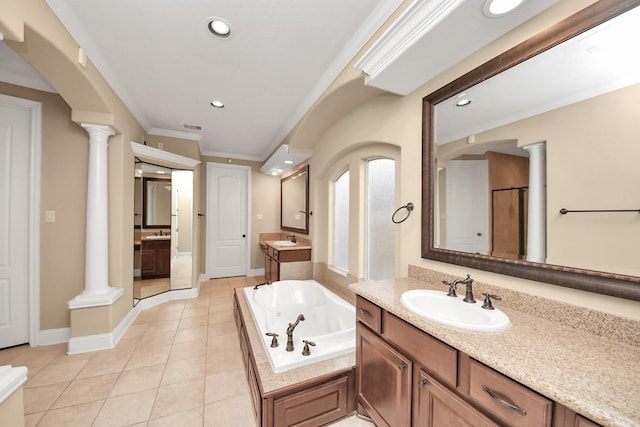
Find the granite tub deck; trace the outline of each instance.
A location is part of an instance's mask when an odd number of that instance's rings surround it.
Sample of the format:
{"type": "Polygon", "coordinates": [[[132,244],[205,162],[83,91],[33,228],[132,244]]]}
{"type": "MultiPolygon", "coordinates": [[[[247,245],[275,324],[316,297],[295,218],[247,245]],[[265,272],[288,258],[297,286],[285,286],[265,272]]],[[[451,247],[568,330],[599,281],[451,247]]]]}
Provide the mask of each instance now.
{"type": "Polygon", "coordinates": [[[241,314],[244,320],[246,329],[256,366],[258,381],[264,397],[303,382],[325,376],[330,376],[341,370],[353,368],[355,364],[355,352],[339,356],[277,374],[273,371],[264,347],[262,343],[262,339],[253,320],[244,292],[235,291],[241,314]]]}
{"type": "MultiPolygon", "coordinates": [[[[640,347],[621,343],[508,307],[505,301],[495,301],[494,305],[509,315],[512,326],[503,332],[488,333],[459,330],[433,322],[416,315],[404,307],[399,300],[403,292],[414,289],[433,289],[443,291],[441,283],[405,278],[386,281],[356,283],[348,286],[352,291],[420,329],[479,361],[551,399],[598,423],[608,426],[625,427],[640,426],[640,347]]],[[[638,322],[634,322],[633,328],[638,331],[638,322]]]]}

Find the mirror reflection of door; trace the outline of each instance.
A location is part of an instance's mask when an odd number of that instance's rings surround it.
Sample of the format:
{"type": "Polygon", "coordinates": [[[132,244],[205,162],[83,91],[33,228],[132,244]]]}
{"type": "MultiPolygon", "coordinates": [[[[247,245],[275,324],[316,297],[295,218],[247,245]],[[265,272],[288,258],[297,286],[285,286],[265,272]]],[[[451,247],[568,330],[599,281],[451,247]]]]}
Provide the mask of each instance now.
{"type": "Polygon", "coordinates": [[[138,161],[135,166],[134,215],[134,305],[142,299],[175,289],[190,288],[192,267],[191,256],[191,228],[193,188],[193,171],[173,171],[169,168],[138,161]]]}

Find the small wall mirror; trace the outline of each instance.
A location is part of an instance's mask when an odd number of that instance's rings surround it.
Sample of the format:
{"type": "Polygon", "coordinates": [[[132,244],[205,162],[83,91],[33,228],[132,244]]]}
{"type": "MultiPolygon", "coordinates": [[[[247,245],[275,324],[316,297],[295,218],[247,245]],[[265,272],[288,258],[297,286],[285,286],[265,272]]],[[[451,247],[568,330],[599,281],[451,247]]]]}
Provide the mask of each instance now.
{"type": "Polygon", "coordinates": [[[143,228],[171,228],[171,179],[153,178],[142,177],[143,191],[142,220],[143,228]]]}
{"type": "Polygon", "coordinates": [[[281,179],[281,229],[293,232],[308,234],[309,230],[309,201],[308,192],[309,186],[308,182],[309,174],[309,166],[307,165],[295,171],[290,175],[281,179]]]}

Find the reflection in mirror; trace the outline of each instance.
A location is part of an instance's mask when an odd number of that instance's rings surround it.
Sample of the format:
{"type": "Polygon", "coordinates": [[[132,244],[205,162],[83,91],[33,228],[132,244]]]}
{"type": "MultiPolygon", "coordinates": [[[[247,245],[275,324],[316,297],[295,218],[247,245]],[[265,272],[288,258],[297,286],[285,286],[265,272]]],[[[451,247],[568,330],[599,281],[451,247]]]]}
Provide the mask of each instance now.
{"type": "Polygon", "coordinates": [[[308,188],[309,166],[306,165],[286,177],[281,179],[281,229],[301,233],[308,234],[309,213],[308,188]]]}
{"type": "Polygon", "coordinates": [[[134,209],[134,305],[141,299],[176,289],[191,288],[192,262],[193,172],[177,170],[137,161],[135,166],[134,209]]]}
{"type": "Polygon", "coordinates": [[[640,99],[640,61],[635,53],[640,35],[640,7],[631,7],[635,2],[600,1],[531,40],[520,45],[426,97],[424,101],[424,152],[427,157],[423,174],[425,187],[433,197],[424,199],[423,257],[576,288],[640,300],[640,267],[636,243],[640,237],[640,198],[637,190],[640,174],[635,164],[640,153],[637,141],[640,125],[635,113],[640,99]],[[625,212],[597,212],[560,214],[562,208],[570,210],[629,210],[625,212]],[[592,28],[599,21],[605,22],[592,28]]]}

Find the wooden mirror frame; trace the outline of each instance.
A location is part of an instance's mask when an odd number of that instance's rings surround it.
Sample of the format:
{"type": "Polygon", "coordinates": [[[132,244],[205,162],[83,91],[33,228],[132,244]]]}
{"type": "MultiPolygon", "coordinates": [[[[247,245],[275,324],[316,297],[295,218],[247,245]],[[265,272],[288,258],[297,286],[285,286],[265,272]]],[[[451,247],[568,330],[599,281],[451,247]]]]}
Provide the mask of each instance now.
{"type": "Polygon", "coordinates": [[[147,216],[148,212],[147,203],[148,192],[147,185],[148,182],[165,182],[171,185],[171,179],[150,177],[143,177],[142,180],[142,228],[149,229],[167,229],[171,228],[171,224],[149,224],[147,220],[147,216]]]}
{"type": "Polygon", "coordinates": [[[483,255],[460,252],[434,247],[434,205],[433,201],[436,167],[432,149],[434,106],[450,97],[467,89],[565,41],[633,8],[640,4],[640,0],[601,0],[519,44],[441,88],[423,98],[423,153],[422,176],[423,181],[422,200],[422,258],[444,262],[505,275],[633,300],[640,301],[640,277],[517,260],[504,259],[483,255]]]}
{"type": "Polygon", "coordinates": [[[310,214],[309,209],[309,165],[305,165],[291,173],[289,176],[281,179],[280,213],[281,219],[281,229],[292,232],[296,232],[304,234],[309,234],[309,218],[310,214]],[[304,228],[299,228],[284,226],[283,221],[283,196],[284,184],[288,181],[303,173],[306,173],[305,186],[305,211],[300,213],[305,213],[305,224],[304,228]]]}

